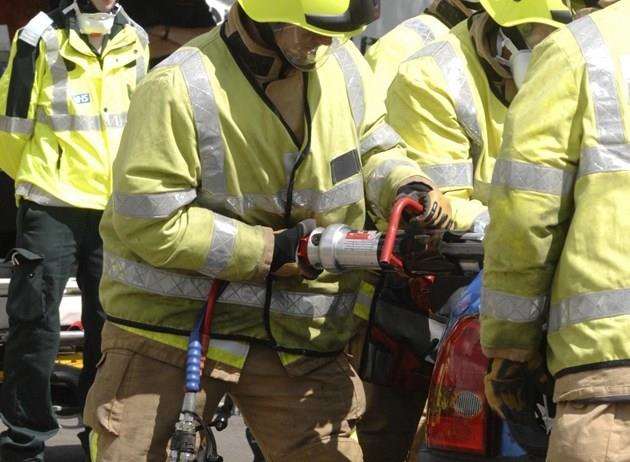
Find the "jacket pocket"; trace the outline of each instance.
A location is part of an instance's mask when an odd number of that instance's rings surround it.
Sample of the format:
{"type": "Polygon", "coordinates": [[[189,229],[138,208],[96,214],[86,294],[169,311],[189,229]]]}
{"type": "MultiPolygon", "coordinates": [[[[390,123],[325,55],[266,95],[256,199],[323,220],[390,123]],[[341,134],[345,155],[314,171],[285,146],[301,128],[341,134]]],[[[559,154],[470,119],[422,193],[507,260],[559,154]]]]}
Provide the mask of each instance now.
{"type": "Polygon", "coordinates": [[[13,269],[12,275],[9,287],[7,305],[7,312],[10,318],[18,321],[27,322],[31,322],[43,318],[45,311],[45,296],[43,274],[43,257],[23,249],[16,249],[11,252],[12,257],[17,264],[13,269]]]}

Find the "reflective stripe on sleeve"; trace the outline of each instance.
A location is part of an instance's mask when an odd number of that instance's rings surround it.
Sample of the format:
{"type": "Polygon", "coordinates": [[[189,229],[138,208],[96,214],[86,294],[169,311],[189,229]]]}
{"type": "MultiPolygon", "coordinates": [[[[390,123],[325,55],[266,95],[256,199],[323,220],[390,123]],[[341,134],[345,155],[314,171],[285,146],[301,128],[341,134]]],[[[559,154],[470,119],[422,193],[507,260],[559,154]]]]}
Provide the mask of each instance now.
{"type": "Polygon", "coordinates": [[[456,187],[473,188],[473,165],[471,160],[464,162],[460,162],[428,165],[424,164],[420,166],[425,174],[434,181],[439,188],[452,188],[456,187]]]}
{"type": "Polygon", "coordinates": [[[506,186],[512,189],[562,196],[570,193],[572,189],[574,180],[574,172],[541,165],[538,165],[526,162],[504,159],[500,159],[496,162],[493,174],[492,185],[497,186],[506,186]]]}
{"type": "Polygon", "coordinates": [[[384,123],[381,124],[375,129],[363,140],[361,142],[360,148],[361,154],[365,154],[377,149],[381,151],[385,151],[393,148],[403,141],[398,134],[390,125],[384,123]]]}
{"type": "Polygon", "coordinates": [[[534,322],[540,319],[544,314],[547,304],[547,296],[525,297],[491,290],[484,288],[482,292],[480,312],[483,315],[492,317],[500,320],[518,323],[534,322]]]}
{"type": "Polygon", "coordinates": [[[412,30],[417,33],[422,42],[426,44],[435,40],[435,36],[431,28],[420,17],[416,17],[403,22],[404,26],[412,30]]]}
{"type": "Polygon", "coordinates": [[[236,240],[237,232],[237,225],[235,220],[214,213],[214,217],[211,244],[210,249],[204,267],[198,271],[211,277],[216,277],[226,268],[232,255],[236,240]]]}
{"type": "Polygon", "coordinates": [[[405,166],[410,167],[417,168],[417,164],[410,159],[403,158],[399,159],[387,159],[379,164],[365,181],[366,185],[366,195],[369,202],[375,206],[379,204],[382,191],[386,180],[393,170],[399,167],[405,166]]]}
{"type": "Polygon", "coordinates": [[[32,134],[34,126],[33,120],[16,117],[6,116],[0,115],[0,131],[12,134],[28,135],[32,134]]]}
{"type": "Polygon", "coordinates": [[[576,295],[552,305],[550,309],[549,318],[549,331],[553,332],[563,328],[583,322],[599,319],[625,315],[630,315],[630,289],[615,290],[596,292],[576,295]]]}
{"type": "Polygon", "coordinates": [[[192,202],[198,196],[193,188],[188,190],[166,192],[150,194],[127,194],[115,193],[113,196],[113,205],[116,213],[124,216],[136,218],[152,219],[169,217],[176,211],[192,202]]]}

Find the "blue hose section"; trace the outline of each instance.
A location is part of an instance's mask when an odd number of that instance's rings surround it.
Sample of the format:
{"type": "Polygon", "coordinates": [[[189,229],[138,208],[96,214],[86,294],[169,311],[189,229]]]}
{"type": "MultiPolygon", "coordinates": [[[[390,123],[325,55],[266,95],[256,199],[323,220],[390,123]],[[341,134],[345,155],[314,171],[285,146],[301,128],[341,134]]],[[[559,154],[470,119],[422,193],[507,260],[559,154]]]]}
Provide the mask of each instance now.
{"type": "Polygon", "coordinates": [[[185,386],[186,392],[199,392],[201,388],[201,371],[202,349],[200,338],[200,332],[205,310],[205,306],[200,314],[190,335],[186,359],[185,380],[185,386]]]}

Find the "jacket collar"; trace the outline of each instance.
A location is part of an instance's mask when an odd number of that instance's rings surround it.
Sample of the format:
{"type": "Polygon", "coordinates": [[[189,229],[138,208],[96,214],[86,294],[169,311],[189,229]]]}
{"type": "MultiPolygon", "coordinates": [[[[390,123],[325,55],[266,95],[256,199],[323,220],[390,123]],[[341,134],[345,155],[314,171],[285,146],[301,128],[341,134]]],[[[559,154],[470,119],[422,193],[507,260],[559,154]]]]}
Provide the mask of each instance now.
{"type": "Polygon", "coordinates": [[[236,56],[253,75],[259,85],[264,86],[270,82],[282,78],[287,71],[285,62],[282,56],[275,50],[268,46],[255,29],[246,27],[245,20],[241,15],[243,14],[236,1],[229,12],[224,28],[225,35],[232,49],[236,56]]]}

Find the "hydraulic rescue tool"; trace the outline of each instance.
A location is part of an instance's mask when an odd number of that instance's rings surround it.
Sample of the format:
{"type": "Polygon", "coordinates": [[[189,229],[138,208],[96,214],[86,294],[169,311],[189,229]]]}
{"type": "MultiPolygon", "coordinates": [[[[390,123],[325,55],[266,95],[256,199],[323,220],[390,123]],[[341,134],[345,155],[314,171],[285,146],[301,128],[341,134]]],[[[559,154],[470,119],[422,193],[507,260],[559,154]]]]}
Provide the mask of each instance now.
{"type": "Polygon", "coordinates": [[[304,268],[337,273],[354,270],[370,270],[393,271],[410,275],[433,275],[452,274],[459,270],[463,272],[478,272],[482,263],[481,236],[470,233],[456,233],[428,230],[412,222],[405,231],[400,229],[403,214],[407,211],[422,213],[422,205],[412,198],[402,198],[394,205],[386,232],[354,230],[343,224],[336,224],[318,228],[301,240],[298,255],[299,264],[304,268]]]}
{"type": "MultiPolygon", "coordinates": [[[[480,236],[468,234],[464,235],[439,231],[428,231],[411,222],[405,230],[400,229],[404,214],[412,215],[423,213],[422,205],[412,198],[402,198],[394,205],[386,232],[354,230],[343,224],[336,224],[318,228],[300,240],[297,255],[298,264],[305,277],[315,277],[322,272],[339,273],[356,270],[368,270],[392,273],[399,273],[415,277],[479,272],[482,262],[480,236]]],[[[216,444],[210,426],[220,429],[221,425],[216,419],[208,425],[195,412],[197,394],[201,388],[201,377],[211,335],[212,320],[215,304],[226,282],[215,280],[210,290],[206,303],[190,336],[186,367],[186,391],[179,419],[170,443],[169,462],[221,462],[222,458],[217,455],[216,444]]],[[[371,330],[377,335],[381,335],[376,328],[371,330]]],[[[398,381],[406,382],[406,378],[398,381]]]]}

